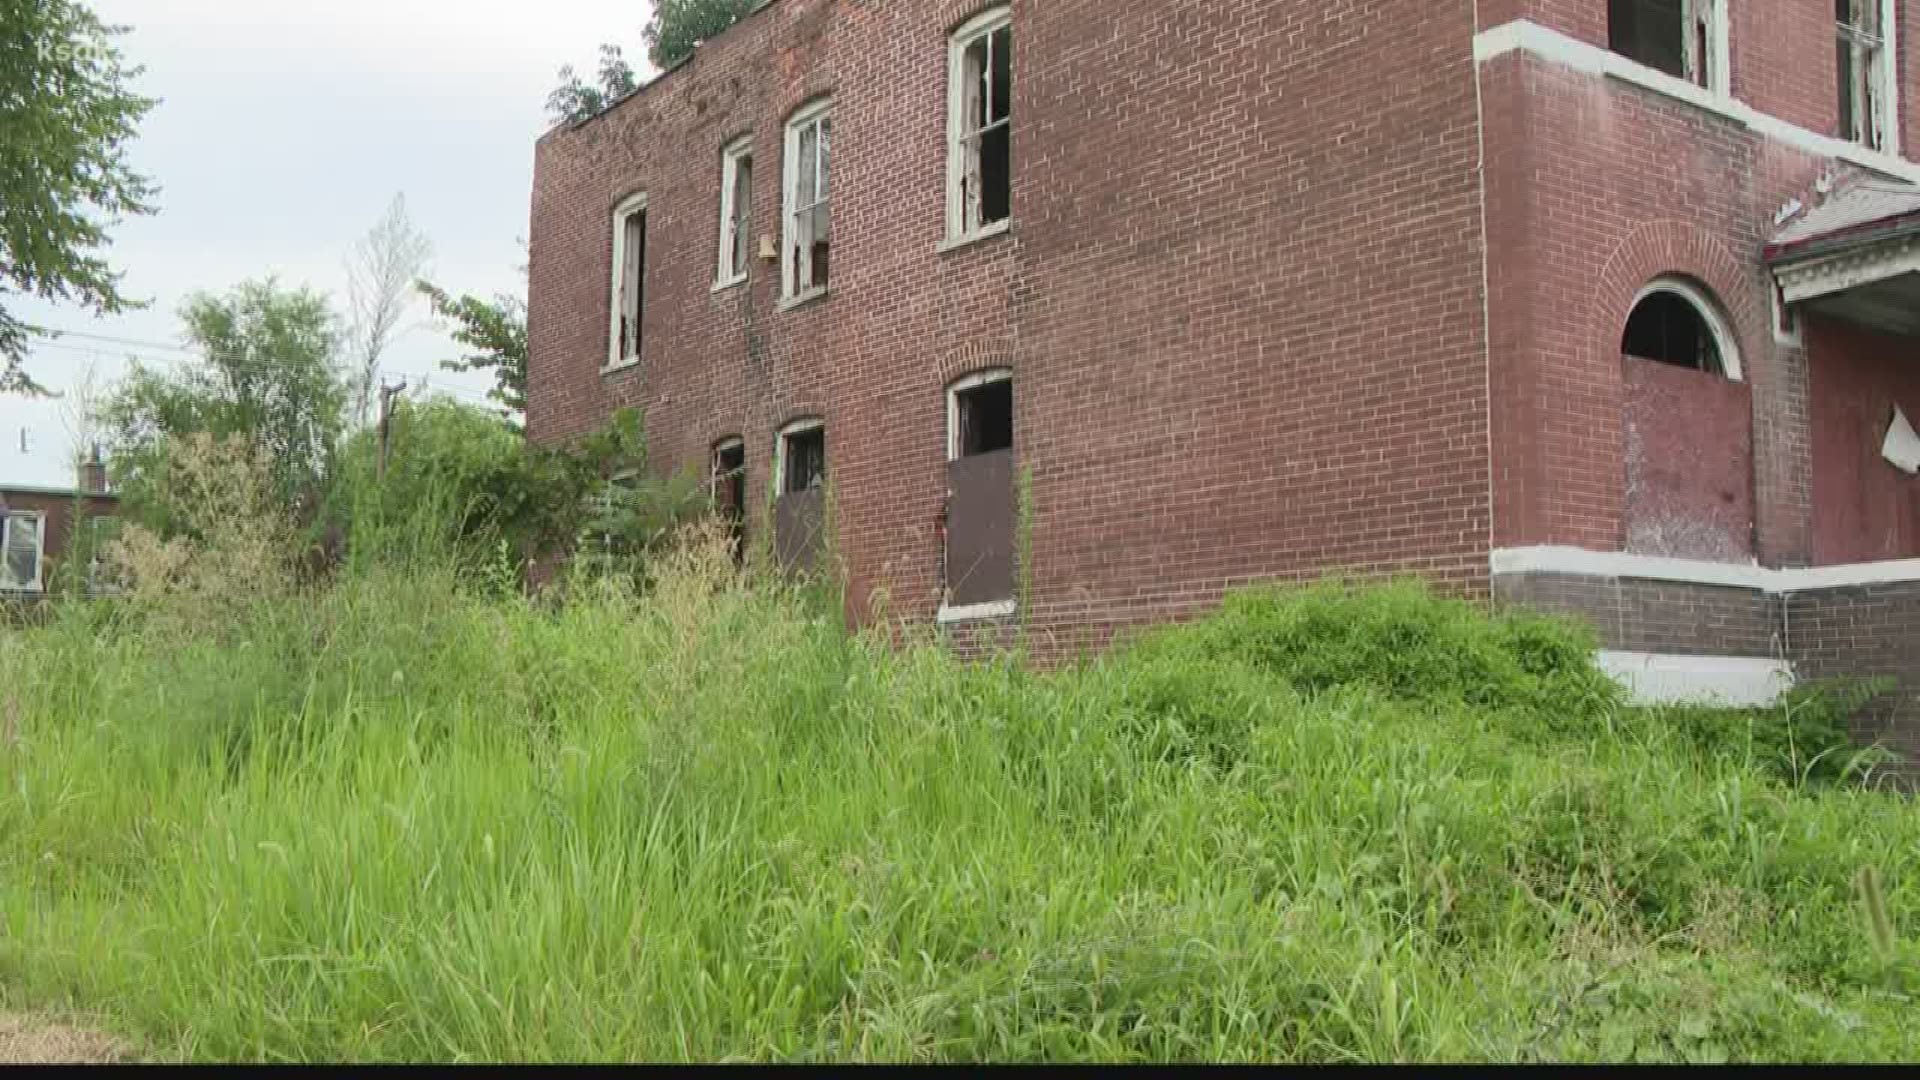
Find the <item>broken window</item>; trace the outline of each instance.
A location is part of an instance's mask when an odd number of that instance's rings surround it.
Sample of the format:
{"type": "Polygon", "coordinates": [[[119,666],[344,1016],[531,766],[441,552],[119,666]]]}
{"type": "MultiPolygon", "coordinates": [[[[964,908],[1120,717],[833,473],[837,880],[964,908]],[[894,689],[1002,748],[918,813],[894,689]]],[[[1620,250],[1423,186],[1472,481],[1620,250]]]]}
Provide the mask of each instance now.
{"type": "Polygon", "coordinates": [[[829,207],[831,123],[830,103],[822,102],[803,111],[788,126],[786,136],[786,212],[783,264],[786,297],[791,300],[803,299],[828,288],[831,227],[829,207]]]}
{"type": "Polygon", "coordinates": [[[622,203],[614,215],[614,253],[613,310],[608,367],[619,367],[638,362],[641,354],[646,255],[647,221],[645,195],[640,195],[622,203]]]}
{"type": "Polygon", "coordinates": [[[0,508],[0,591],[21,591],[38,592],[42,587],[42,561],[44,550],[44,518],[40,513],[6,512],[0,508]]]}
{"type": "Polygon", "coordinates": [[[776,553],[782,565],[790,569],[805,570],[815,566],[825,519],[825,487],[827,470],[825,426],[820,420],[807,420],[788,425],[780,434],[776,464],[778,494],[775,504],[775,535],[776,553]]]}
{"type": "Polygon", "coordinates": [[[958,382],[948,391],[949,435],[948,496],[946,514],[946,600],[948,608],[966,608],[1009,601],[1014,594],[1016,500],[1014,474],[1014,397],[1011,373],[1003,370],[980,374],[958,382]]]}
{"type": "Polygon", "coordinates": [[[721,222],[718,285],[725,286],[745,280],[749,273],[752,218],[752,158],[750,140],[742,140],[724,151],[721,192],[721,222]]]}
{"type": "Polygon", "coordinates": [[[744,442],[738,438],[724,440],[715,447],[713,465],[713,493],[716,509],[727,524],[736,562],[743,562],[745,553],[746,489],[746,458],[744,442]]]}
{"type": "Polygon", "coordinates": [[[971,21],[953,38],[950,191],[950,236],[958,238],[974,235],[1011,218],[1011,125],[1012,89],[1011,16],[1008,8],[996,9],[971,21]]]}
{"type": "Polygon", "coordinates": [[[1837,63],[1839,128],[1841,137],[1873,149],[1883,149],[1885,144],[1884,108],[1890,98],[1885,60],[1887,35],[1882,22],[1882,0],[1835,0],[1837,27],[1837,63]]]}
{"type": "Polygon", "coordinates": [[[1609,0],[1609,49],[1651,68],[1704,87],[1712,87],[1721,77],[1714,69],[1721,51],[1719,38],[1724,29],[1721,7],[1725,0],[1609,0]]]}
{"type": "Polygon", "coordinates": [[[1680,282],[1663,282],[1648,288],[1632,309],[1620,348],[1626,356],[1672,364],[1737,379],[1739,373],[1724,332],[1709,313],[1705,295],[1680,282]]]}

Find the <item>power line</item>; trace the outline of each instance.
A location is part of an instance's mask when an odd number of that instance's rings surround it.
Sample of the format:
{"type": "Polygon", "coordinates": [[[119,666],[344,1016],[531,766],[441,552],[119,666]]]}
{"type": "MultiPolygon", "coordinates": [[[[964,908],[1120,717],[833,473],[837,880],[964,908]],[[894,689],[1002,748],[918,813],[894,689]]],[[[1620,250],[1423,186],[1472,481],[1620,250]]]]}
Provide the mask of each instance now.
{"type": "MultiPolygon", "coordinates": [[[[289,365],[271,357],[199,352],[183,348],[174,349],[182,355],[175,357],[157,357],[131,352],[116,353],[112,350],[98,346],[72,345],[54,340],[40,340],[33,343],[34,350],[51,349],[72,352],[95,357],[120,358],[170,368],[175,368],[196,361],[257,372],[289,365]]],[[[443,393],[499,407],[499,403],[484,392],[451,385],[434,385],[435,377],[455,374],[445,369],[430,373],[386,367],[382,365],[380,373],[418,381],[427,394],[443,393]]],[[[130,343],[133,339],[109,339],[130,343]]]]}

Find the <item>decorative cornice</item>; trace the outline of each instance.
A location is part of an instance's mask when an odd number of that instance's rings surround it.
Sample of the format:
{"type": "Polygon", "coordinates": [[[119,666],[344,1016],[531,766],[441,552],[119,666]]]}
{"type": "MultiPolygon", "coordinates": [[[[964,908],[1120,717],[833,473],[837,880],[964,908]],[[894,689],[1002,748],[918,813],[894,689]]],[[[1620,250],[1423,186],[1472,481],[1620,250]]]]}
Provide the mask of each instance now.
{"type": "Polygon", "coordinates": [[[1920,273],[1920,233],[1869,242],[1855,248],[1778,265],[1772,269],[1787,302],[1796,303],[1850,290],[1910,273],[1920,273]]]}

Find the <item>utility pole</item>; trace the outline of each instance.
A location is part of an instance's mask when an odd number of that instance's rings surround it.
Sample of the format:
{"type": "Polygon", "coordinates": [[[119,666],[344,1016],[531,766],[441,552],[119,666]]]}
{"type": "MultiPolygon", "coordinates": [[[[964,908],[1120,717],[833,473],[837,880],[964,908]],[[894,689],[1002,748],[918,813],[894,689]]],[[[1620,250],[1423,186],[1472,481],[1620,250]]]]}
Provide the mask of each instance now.
{"type": "Polygon", "coordinates": [[[404,381],[390,387],[383,382],[380,389],[379,407],[377,477],[383,481],[385,474],[390,445],[391,413],[391,404],[394,396],[406,390],[408,384],[404,381]]]}

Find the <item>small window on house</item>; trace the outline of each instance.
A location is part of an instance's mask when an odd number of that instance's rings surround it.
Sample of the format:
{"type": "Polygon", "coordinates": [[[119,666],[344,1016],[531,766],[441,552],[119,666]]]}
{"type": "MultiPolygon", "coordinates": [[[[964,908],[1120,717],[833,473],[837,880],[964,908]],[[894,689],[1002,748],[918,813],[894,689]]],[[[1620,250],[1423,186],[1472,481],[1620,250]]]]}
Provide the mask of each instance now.
{"type": "Polygon", "coordinates": [[[1662,281],[1646,288],[1634,306],[1622,338],[1621,351],[1628,357],[1672,364],[1738,380],[1741,374],[1730,336],[1704,293],[1681,281],[1662,281]]]}
{"type": "Polygon", "coordinates": [[[1838,125],[1842,137],[1873,149],[1886,149],[1887,113],[1892,101],[1886,46],[1890,28],[1884,25],[1882,0],[1835,0],[1837,28],[1838,125]]]}
{"type": "Polygon", "coordinates": [[[799,493],[816,489],[824,486],[826,475],[826,446],[824,425],[817,422],[811,422],[803,426],[790,427],[782,436],[780,462],[782,493],[799,493]]]}
{"type": "Polygon", "coordinates": [[[786,163],[784,239],[782,250],[784,294],[788,300],[804,299],[824,291],[828,287],[831,240],[830,191],[831,104],[824,101],[801,111],[786,129],[786,163]]]}
{"type": "Polygon", "coordinates": [[[1609,48],[1614,52],[1652,68],[1707,88],[1718,84],[1724,76],[1714,69],[1725,52],[1721,38],[1725,27],[1722,8],[1726,0],[1609,0],[1609,48]]]}
{"type": "Polygon", "coordinates": [[[647,212],[645,195],[640,195],[621,203],[614,214],[612,315],[608,367],[615,368],[637,363],[641,356],[647,235],[647,212]]]}
{"type": "Polygon", "coordinates": [[[746,488],[746,458],[744,442],[737,437],[716,444],[713,460],[713,496],[716,509],[727,524],[736,562],[744,561],[745,550],[746,488]]]}
{"type": "Polygon", "coordinates": [[[42,590],[42,564],[44,553],[44,517],[38,513],[0,511],[0,591],[37,592],[42,590]]]}
{"type": "Polygon", "coordinates": [[[742,139],[724,151],[721,184],[721,218],[719,264],[717,284],[722,287],[745,281],[749,273],[752,220],[752,159],[750,139],[742,139]]]}
{"type": "Polygon", "coordinates": [[[1012,31],[1009,8],[999,8],[971,20],[952,39],[950,108],[949,235],[955,239],[975,235],[1007,221],[1011,214],[1012,31]]]}

